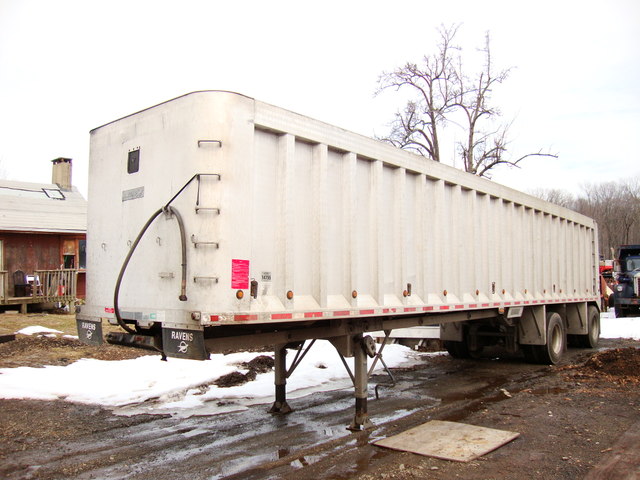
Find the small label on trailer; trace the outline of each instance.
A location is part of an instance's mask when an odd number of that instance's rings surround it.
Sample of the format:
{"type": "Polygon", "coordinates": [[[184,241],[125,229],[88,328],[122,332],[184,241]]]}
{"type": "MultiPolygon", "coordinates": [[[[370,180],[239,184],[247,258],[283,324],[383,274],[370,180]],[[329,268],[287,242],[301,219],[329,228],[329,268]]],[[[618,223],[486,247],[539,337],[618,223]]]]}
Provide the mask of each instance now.
{"type": "Polygon", "coordinates": [[[122,202],[138,199],[144,197],[144,187],[139,187],[131,189],[122,191],[122,202]]]}
{"type": "Polygon", "coordinates": [[[162,328],[163,344],[163,349],[165,354],[169,357],[202,360],[208,359],[204,344],[204,336],[202,331],[198,330],[194,330],[167,328],[162,328]]]}
{"type": "Polygon", "coordinates": [[[270,283],[272,280],[272,276],[271,272],[262,272],[261,275],[262,282],[266,283],[270,283]]]}
{"type": "Polygon", "coordinates": [[[76,319],[79,340],[86,344],[99,345],[103,343],[102,332],[102,326],[101,322],[88,320],[76,319]]]}
{"type": "Polygon", "coordinates": [[[249,289],[249,260],[232,259],[232,274],[231,289],[249,289]]]}

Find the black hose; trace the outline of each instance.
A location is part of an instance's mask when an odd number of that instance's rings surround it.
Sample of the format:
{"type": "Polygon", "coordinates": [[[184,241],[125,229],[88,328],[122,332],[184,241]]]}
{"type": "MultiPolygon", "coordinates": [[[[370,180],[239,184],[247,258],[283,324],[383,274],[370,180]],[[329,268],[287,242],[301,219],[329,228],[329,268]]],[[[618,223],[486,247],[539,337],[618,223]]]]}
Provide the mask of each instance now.
{"type": "Polygon", "coordinates": [[[187,301],[186,290],[187,265],[186,246],[186,236],[183,219],[179,213],[175,208],[169,206],[165,207],[169,212],[175,216],[179,226],[181,242],[181,267],[182,271],[181,288],[181,293],[179,297],[179,301],[187,301]]]}
{"type": "Polygon", "coordinates": [[[135,250],[148,228],[161,213],[166,212],[175,216],[179,226],[180,232],[182,251],[182,262],[181,266],[182,270],[181,290],[179,298],[180,301],[187,301],[186,290],[186,270],[187,266],[186,253],[186,235],[182,218],[176,209],[168,205],[159,209],[150,217],[141,230],[132,245],[124,261],[119,273],[114,292],[114,311],[118,324],[127,332],[133,334],[137,333],[134,329],[130,328],[121,318],[118,302],[120,286],[125,272],[129,262],[135,250]]]}

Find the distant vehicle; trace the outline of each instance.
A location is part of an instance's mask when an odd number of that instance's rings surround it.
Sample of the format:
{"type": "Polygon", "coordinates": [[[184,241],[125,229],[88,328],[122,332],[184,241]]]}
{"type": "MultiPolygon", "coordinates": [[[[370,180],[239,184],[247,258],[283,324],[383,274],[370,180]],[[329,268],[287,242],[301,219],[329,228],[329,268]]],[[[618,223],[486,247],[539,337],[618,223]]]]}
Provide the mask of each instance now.
{"type": "Polygon", "coordinates": [[[616,251],[614,265],[614,269],[617,283],[615,287],[613,304],[616,317],[624,317],[632,315],[640,315],[640,245],[622,245],[616,251]]]}

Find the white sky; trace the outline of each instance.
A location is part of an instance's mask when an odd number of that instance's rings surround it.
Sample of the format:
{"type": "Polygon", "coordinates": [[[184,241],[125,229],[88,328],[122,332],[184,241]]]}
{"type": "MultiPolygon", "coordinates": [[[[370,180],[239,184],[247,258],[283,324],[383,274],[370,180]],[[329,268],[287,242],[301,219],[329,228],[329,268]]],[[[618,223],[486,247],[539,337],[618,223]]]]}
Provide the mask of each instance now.
{"type": "MultiPolygon", "coordinates": [[[[228,89],[370,136],[385,133],[385,126],[402,101],[391,93],[373,98],[379,74],[434,51],[439,24],[463,23],[459,40],[471,54],[482,43],[485,30],[491,33],[493,58],[498,68],[515,67],[510,77],[494,96],[507,121],[516,120],[511,130],[511,151],[516,156],[541,150],[560,154],[559,160],[531,159],[519,170],[501,171],[493,179],[519,189],[564,188],[577,193],[581,184],[620,179],[640,174],[640,159],[635,148],[640,128],[640,4],[637,0],[516,2],[512,1],[332,1],[313,2],[285,1],[110,0],[0,0],[0,176],[23,181],[50,182],[52,159],[61,156],[74,158],[74,183],[86,195],[89,130],[130,113],[197,89],[228,89]]],[[[444,157],[453,157],[453,143],[443,146],[444,157]]]]}

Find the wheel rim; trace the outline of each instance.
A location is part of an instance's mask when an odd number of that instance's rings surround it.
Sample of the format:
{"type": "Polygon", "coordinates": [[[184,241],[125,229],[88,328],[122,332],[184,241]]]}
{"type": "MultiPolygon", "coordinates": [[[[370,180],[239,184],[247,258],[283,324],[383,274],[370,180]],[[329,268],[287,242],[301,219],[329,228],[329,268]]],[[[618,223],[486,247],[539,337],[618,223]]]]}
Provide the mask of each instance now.
{"type": "Polygon", "coordinates": [[[559,326],[555,325],[551,332],[551,339],[549,343],[550,352],[555,356],[559,355],[562,351],[562,340],[560,328],[559,326]]]}
{"type": "Polygon", "coordinates": [[[598,318],[593,318],[593,321],[591,322],[590,329],[590,337],[593,344],[599,337],[600,330],[599,327],[599,323],[598,318]]]}

